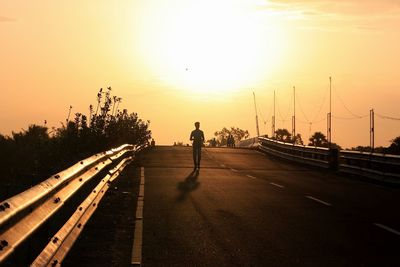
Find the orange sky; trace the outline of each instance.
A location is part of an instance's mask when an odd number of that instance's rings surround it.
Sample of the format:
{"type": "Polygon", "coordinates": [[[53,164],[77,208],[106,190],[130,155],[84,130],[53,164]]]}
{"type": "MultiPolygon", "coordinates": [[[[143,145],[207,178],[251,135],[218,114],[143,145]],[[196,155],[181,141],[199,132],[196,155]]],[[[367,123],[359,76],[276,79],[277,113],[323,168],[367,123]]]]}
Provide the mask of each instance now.
{"type": "MultiPolygon", "coordinates": [[[[326,116],[328,105],[329,76],[332,76],[333,140],[345,147],[369,144],[369,118],[369,109],[374,108],[377,114],[400,118],[400,2],[395,0],[335,1],[331,0],[319,1],[204,0],[200,1],[176,0],[116,1],[0,1],[0,132],[6,134],[25,128],[31,123],[42,124],[46,119],[49,126],[60,126],[67,116],[69,104],[77,112],[88,113],[88,105],[95,104],[97,91],[101,87],[112,86],[115,94],[123,98],[121,107],[138,113],[141,118],[150,120],[154,138],[158,144],[171,144],[175,141],[186,141],[195,121],[200,121],[207,138],[212,138],[213,132],[225,126],[236,126],[248,130],[255,136],[255,124],[252,91],[256,92],[261,132],[270,134],[273,90],[278,95],[277,128],[291,128],[292,90],[295,85],[298,96],[296,100],[297,130],[306,140],[315,130],[326,132],[326,116]]],[[[386,119],[376,116],[376,145],[388,145],[390,140],[400,135],[400,121],[386,119]]]]}

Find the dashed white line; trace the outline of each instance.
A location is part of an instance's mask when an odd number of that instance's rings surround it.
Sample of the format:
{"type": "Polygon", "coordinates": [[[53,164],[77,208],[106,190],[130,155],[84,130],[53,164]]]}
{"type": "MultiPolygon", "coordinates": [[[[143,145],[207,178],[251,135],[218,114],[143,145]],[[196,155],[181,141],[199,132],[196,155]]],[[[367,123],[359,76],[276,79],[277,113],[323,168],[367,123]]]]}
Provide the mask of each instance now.
{"type": "Polygon", "coordinates": [[[245,175],[248,177],[254,179],[255,179],[257,178],[251,175],[245,175]]]}
{"type": "Polygon", "coordinates": [[[310,199],[325,205],[328,206],[333,206],[329,203],[314,197],[310,196],[307,195],[306,198],[310,199]]]}
{"type": "Polygon", "coordinates": [[[231,168],[231,171],[236,172],[238,172],[238,170],[231,168]]]}
{"type": "Polygon", "coordinates": [[[221,167],[227,167],[223,164],[220,164],[221,167]]]}
{"type": "Polygon", "coordinates": [[[374,223],[374,225],[388,231],[392,233],[400,236],[400,232],[389,227],[379,223],[374,223]]]}
{"type": "Polygon", "coordinates": [[[270,184],[280,188],[284,188],[284,186],[276,183],[271,182],[270,184]]]}

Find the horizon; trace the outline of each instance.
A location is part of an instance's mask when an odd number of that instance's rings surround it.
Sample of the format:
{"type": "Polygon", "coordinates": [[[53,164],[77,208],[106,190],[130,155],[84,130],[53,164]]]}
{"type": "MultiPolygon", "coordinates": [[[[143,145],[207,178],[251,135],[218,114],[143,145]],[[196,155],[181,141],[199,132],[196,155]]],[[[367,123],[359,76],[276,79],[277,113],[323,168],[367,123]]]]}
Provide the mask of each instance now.
{"type": "Polygon", "coordinates": [[[250,137],[256,136],[256,128],[253,95],[255,91],[261,133],[271,135],[271,121],[274,90],[277,96],[276,128],[287,128],[291,133],[291,118],[293,111],[293,86],[296,86],[296,132],[301,134],[304,142],[316,131],[326,134],[326,115],[329,111],[329,77],[332,77],[332,141],[346,148],[369,145],[369,110],[375,109],[375,146],[388,146],[391,140],[400,135],[400,82],[397,77],[400,66],[400,52],[397,47],[400,42],[400,4],[389,0],[383,1],[367,0],[361,5],[356,1],[340,2],[332,1],[205,1],[200,2],[176,0],[165,3],[161,1],[122,1],[117,4],[104,1],[97,1],[58,3],[47,0],[40,3],[16,1],[0,4],[0,56],[0,80],[3,102],[0,108],[0,133],[7,135],[28,128],[29,124],[43,125],[46,119],[48,127],[60,127],[68,115],[69,105],[73,106],[72,113],[89,114],[89,105],[95,105],[98,89],[112,86],[114,95],[123,98],[119,108],[137,113],[142,120],[150,120],[150,125],[156,144],[171,145],[175,142],[189,143],[189,136],[195,121],[200,121],[207,140],[224,127],[237,127],[250,131],[250,137]]]}

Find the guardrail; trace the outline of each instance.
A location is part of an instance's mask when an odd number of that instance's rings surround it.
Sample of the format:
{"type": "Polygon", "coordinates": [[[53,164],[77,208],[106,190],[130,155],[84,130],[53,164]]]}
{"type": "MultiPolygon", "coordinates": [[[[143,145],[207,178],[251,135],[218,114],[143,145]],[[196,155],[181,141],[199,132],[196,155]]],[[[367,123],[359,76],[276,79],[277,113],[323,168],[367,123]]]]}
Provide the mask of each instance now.
{"type": "MultiPolygon", "coordinates": [[[[0,264],[6,260],[16,249],[20,245],[32,235],[36,230],[53,216],[64,204],[68,200],[85,184],[114,161],[126,158],[120,163],[103,178],[98,187],[94,189],[93,194],[96,195],[95,200],[99,200],[99,191],[103,194],[106,190],[104,185],[112,181],[129,162],[133,158],[126,156],[129,152],[137,152],[142,148],[131,145],[124,145],[114,149],[94,155],[79,162],[69,168],[54,175],[33,187],[0,203],[0,264]]],[[[78,210],[80,211],[89,209],[87,205],[81,205],[78,210]]],[[[59,243],[54,241],[61,239],[58,237],[52,240],[53,244],[59,243]]],[[[90,196],[88,198],[92,199],[94,197],[90,196]]]]}
{"type": "Polygon", "coordinates": [[[339,159],[339,171],[363,176],[383,181],[399,183],[400,181],[400,156],[395,155],[391,155],[376,153],[368,153],[356,151],[342,150],[341,149],[339,159]]]}
{"type": "Polygon", "coordinates": [[[263,137],[258,137],[245,140],[240,142],[239,146],[244,147],[252,147],[257,140],[259,150],[274,156],[297,162],[320,167],[327,168],[370,178],[382,181],[400,184],[400,156],[396,155],[392,155],[375,153],[368,153],[356,151],[341,150],[319,147],[295,145],[290,143],[286,143],[263,137]]]}
{"type": "Polygon", "coordinates": [[[259,144],[259,142],[258,137],[253,137],[255,138],[251,138],[239,141],[240,142],[236,142],[235,146],[238,147],[256,148],[258,148],[259,144]]]}
{"type": "Polygon", "coordinates": [[[259,150],[278,157],[297,162],[320,167],[334,169],[337,167],[337,149],[331,149],[318,147],[297,145],[289,143],[286,143],[263,137],[259,137],[259,150]]]}

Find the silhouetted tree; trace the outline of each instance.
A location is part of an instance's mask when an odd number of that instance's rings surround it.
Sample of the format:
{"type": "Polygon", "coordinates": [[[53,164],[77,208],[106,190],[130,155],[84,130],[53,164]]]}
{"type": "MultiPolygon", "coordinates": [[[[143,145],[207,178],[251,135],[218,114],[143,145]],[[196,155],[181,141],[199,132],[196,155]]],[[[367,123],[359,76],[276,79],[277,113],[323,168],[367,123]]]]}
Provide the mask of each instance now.
{"type": "Polygon", "coordinates": [[[321,132],[315,132],[309,139],[310,143],[308,144],[311,146],[323,147],[327,147],[328,146],[328,142],[325,135],[321,132]]]}
{"type": "Polygon", "coordinates": [[[53,129],[51,138],[46,127],[35,125],[30,125],[27,130],[12,133],[12,137],[0,135],[0,169],[1,173],[0,182],[0,201],[10,196],[20,192],[55,173],[88,156],[126,143],[141,145],[147,144],[151,137],[149,126],[150,121],[144,121],[139,118],[137,113],[129,113],[126,109],[121,112],[117,110],[115,114],[110,113],[113,98],[117,104],[121,101],[121,98],[111,96],[111,86],[105,92],[101,89],[97,96],[98,106],[94,115],[92,105],[90,109],[90,123],[83,113],[76,113],[73,120],[68,120],[65,126],[62,122],[61,127],[53,129]]]}
{"type": "MultiPolygon", "coordinates": [[[[229,135],[231,135],[233,136],[235,141],[239,141],[243,139],[245,139],[249,137],[249,133],[248,130],[244,130],[237,127],[232,127],[229,129],[225,127],[222,127],[224,128],[220,131],[217,131],[214,133],[218,146],[223,146],[227,145],[227,140],[229,135]]],[[[211,139],[206,142],[211,142],[212,139],[211,139]]]]}
{"type": "Polygon", "coordinates": [[[295,137],[294,142],[295,144],[300,145],[304,145],[304,142],[303,142],[301,134],[297,134],[295,137]]]}
{"type": "Polygon", "coordinates": [[[291,142],[291,135],[287,129],[277,129],[275,132],[275,139],[278,141],[287,142],[291,142]]]}
{"type": "Polygon", "coordinates": [[[394,154],[400,154],[400,136],[397,137],[391,140],[391,143],[387,150],[387,153],[394,154]]]}
{"type": "MultiPolygon", "coordinates": [[[[316,132],[309,138],[310,144],[309,142],[309,146],[325,147],[327,148],[329,147],[329,143],[325,135],[321,132],[316,132]]],[[[342,149],[341,146],[333,142],[330,144],[330,148],[334,149],[338,149],[338,150],[342,149]]]]}

